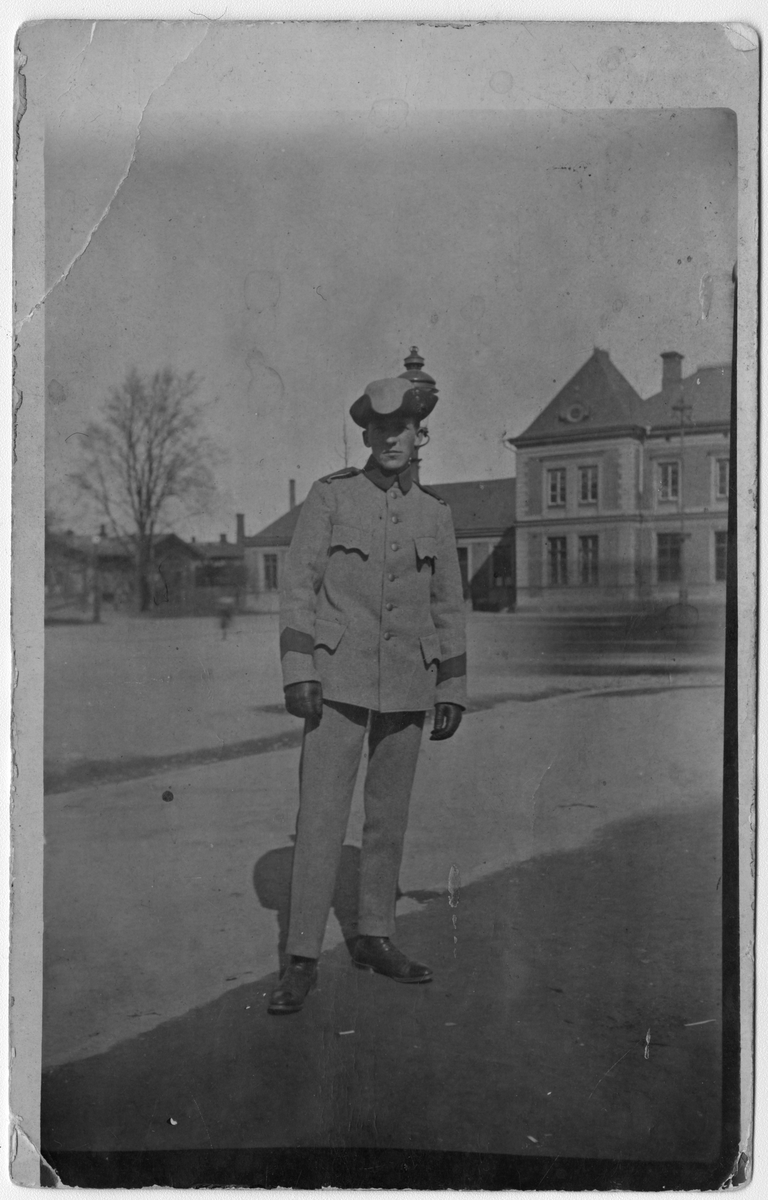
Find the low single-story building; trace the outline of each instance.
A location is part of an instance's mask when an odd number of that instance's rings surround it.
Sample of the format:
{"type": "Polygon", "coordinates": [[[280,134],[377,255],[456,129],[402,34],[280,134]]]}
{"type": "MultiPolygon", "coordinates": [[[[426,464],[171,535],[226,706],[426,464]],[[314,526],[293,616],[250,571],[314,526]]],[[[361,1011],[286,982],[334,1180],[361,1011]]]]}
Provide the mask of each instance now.
{"type": "MultiPolygon", "coordinates": [[[[45,542],[45,612],[47,621],[97,619],[104,604],[114,611],[129,611],[136,607],[136,567],[134,551],[129,539],[109,537],[103,525],[99,534],[91,537],[68,531],[61,533],[46,529],[45,542]]],[[[186,542],[173,533],[160,534],[153,540],[148,574],[150,607],[147,611],[153,615],[184,615],[188,613],[215,611],[217,589],[205,586],[211,583],[205,573],[208,560],[202,547],[186,542]]],[[[242,550],[238,558],[242,565],[242,550]]]]}
{"type": "MultiPolygon", "coordinates": [[[[242,542],[231,543],[223,532],[215,542],[192,542],[191,545],[199,559],[194,572],[194,591],[188,599],[188,609],[198,615],[216,612],[223,599],[231,601],[237,610],[246,607],[247,589],[247,570],[242,542]]],[[[238,533],[242,532],[242,519],[238,514],[238,533]]]]}
{"type": "MultiPolygon", "coordinates": [[[[466,598],[473,608],[483,610],[512,610],[515,605],[515,510],[516,482],[514,477],[496,480],[476,481],[429,485],[451,507],[466,598]]],[[[277,611],[285,557],[301,511],[301,504],[296,504],[284,514],[257,534],[243,537],[248,592],[246,606],[253,611],[268,612],[277,611]]]]}
{"type": "Polygon", "coordinates": [[[494,480],[462,482],[433,485],[432,489],[444,499],[451,509],[466,598],[471,601],[472,609],[487,611],[513,610],[516,602],[516,556],[515,533],[516,509],[516,481],[514,477],[494,480]]]}

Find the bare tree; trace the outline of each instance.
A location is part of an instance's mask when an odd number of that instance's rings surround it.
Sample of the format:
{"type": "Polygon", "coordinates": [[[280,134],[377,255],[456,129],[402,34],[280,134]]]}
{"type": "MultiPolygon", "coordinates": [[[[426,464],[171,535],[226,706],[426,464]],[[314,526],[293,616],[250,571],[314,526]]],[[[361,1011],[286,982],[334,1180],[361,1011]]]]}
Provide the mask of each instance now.
{"type": "Polygon", "coordinates": [[[71,477],[82,492],[89,496],[106,519],[109,532],[129,548],[135,561],[137,602],[140,612],[149,608],[153,540],[172,501],[187,507],[205,508],[216,488],[212,468],[221,456],[211,441],[200,432],[201,407],[193,402],[201,384],[193,372],[180,376],[168,367],[147,378],[132,369],[119,387],[113,388],[103,407],[102,421],[89,423],[83,443],[81,468],[71,477]]]}

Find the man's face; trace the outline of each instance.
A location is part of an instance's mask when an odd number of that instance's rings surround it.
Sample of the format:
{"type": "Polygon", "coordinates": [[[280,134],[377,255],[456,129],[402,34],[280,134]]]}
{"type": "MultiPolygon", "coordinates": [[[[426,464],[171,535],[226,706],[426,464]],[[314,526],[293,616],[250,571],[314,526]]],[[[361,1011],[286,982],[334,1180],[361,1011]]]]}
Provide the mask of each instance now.
{"type": "Polygon", "coordinates": [[[395,473],[401,471],[410,461],[419,439],[419,430],[413,419],[396,416],[380,417],[369,424],[364,437],[364,441],[383,470],[395,473]]]}

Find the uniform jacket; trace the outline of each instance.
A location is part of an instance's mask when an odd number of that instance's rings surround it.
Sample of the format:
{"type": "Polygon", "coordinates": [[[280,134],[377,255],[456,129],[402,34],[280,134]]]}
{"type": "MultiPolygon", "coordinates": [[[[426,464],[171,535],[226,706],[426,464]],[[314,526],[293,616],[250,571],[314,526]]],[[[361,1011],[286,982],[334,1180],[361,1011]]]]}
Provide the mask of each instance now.
{"type": "Polygon", "coordinates": [[[383,712],[427,710],[439,701],[466,704],[466,655],[463,592],[450,508],[441,500],[412,480],[409,468],[398,476],[384,475],[372,458],[364,471],[350,469],[315,482],[304,503],[285,563],[281,596],[281,651],[284,685],[307,680],[321,681],[325,698],[383,712]]]}

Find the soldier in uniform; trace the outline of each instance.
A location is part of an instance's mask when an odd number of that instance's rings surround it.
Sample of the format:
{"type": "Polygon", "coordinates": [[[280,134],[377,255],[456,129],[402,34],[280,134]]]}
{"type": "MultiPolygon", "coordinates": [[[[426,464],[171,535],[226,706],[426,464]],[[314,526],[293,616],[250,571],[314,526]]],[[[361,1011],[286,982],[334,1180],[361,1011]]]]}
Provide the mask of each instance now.
{"type": "Polygon", "coordinates": [[[363,470],[346,469],[315,482],[303,506],[286,561],[281,598],[280,641],[286,709],[305,721],[300,770],[300,800],[292,872],[287,964],[268,1006],[271,1014],[299,1012],[314,983],[366,732],[370,751],[365,784],[357,937],[352,952],[354,965],[404,983],[428,983],[431,969],[408,959],[392,942],[397,885],[412,786],[426,713],[434,707],[433,741],[452,737],[460,725],[466,694],[466,655],[462,584],[450,510],[442,500],[412,477],[411,461],[425,434],[419,425],[438,401],[434,391],[404,377],[373,381],[349,410],[372,454],[363,470]]]}

